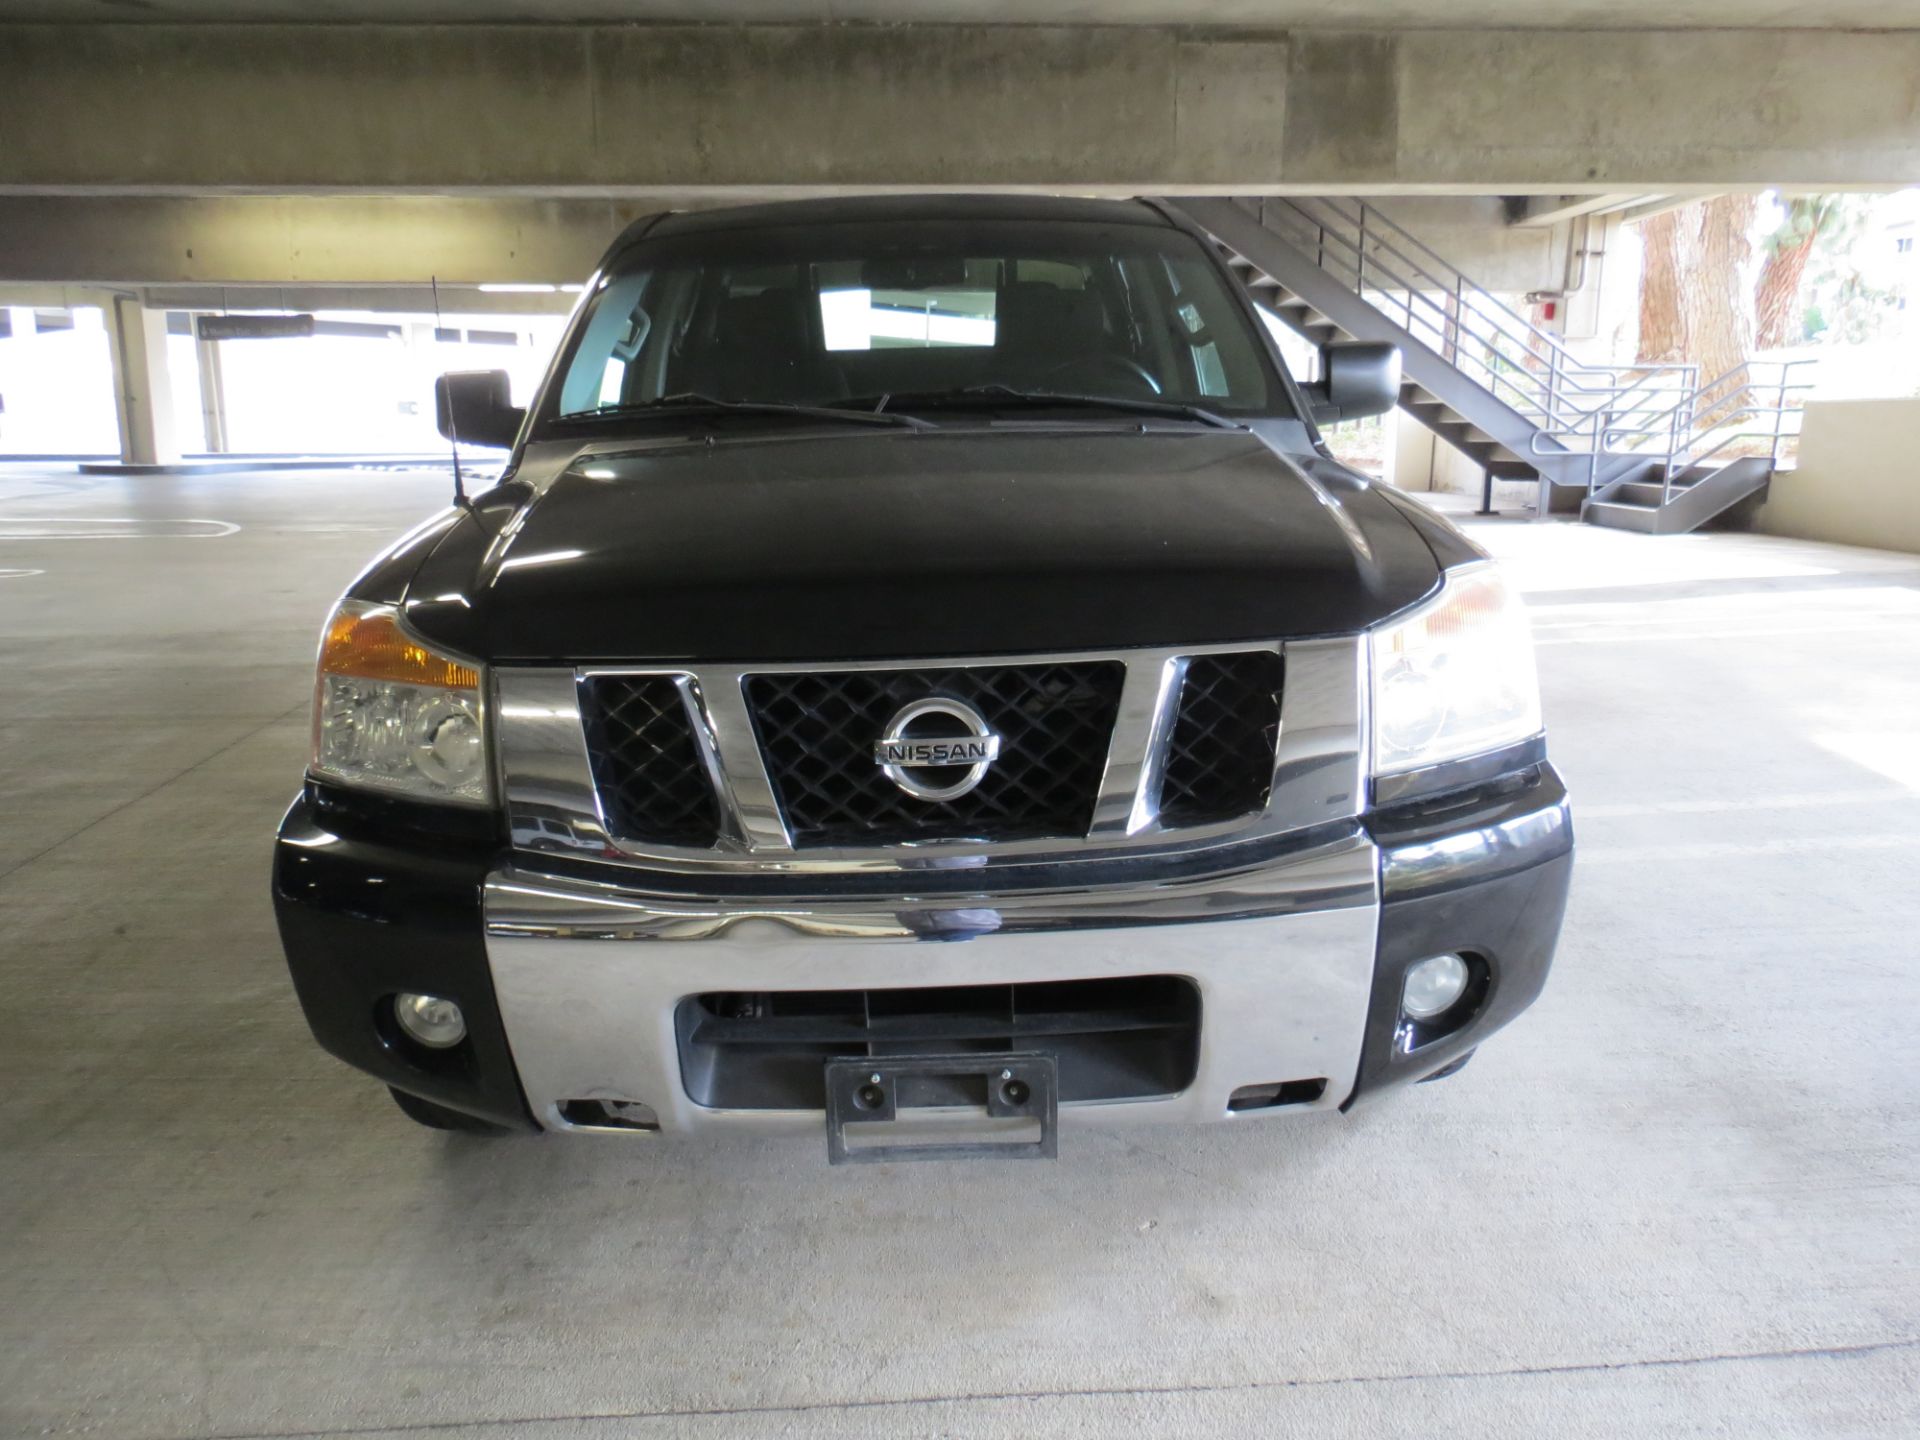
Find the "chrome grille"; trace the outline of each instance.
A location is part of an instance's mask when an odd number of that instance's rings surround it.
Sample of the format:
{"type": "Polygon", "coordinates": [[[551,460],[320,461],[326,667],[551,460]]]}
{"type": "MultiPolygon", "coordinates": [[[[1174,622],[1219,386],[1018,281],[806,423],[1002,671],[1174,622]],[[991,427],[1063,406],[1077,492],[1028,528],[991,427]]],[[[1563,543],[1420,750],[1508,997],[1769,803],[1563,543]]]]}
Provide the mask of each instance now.
{"type": "Polygon", "coordinates": [[[718,833],[718,807],[712,782],[701,762],[694,736],[691,713],[676,678],[668,675],[596,676],[581,682],[581,711],[589,762],[608,828],[616,838],[690,846],[710,846],[718,833]]]}
{"type": "Polygon", "coordinates": [[[1191,826],[1234,819],[1265,807],[1272,781],[1281,710],[1283,669],[1280,654],[1271,650],[1193,656],[1187,665],[1165,766],[1159,817],[1167,827],[1191,826]]]}
{"type": "MultiPolygon", "coordinates": [[[[915,662],[854,661],[835,665],[710,663],[589,667],[501,666],[493,674],[499,760],[512,843],[519,850],[689,874],[894,877],[957,865],[1014,866],[1233,844],[1351,818],[1365,811],[1365,640],[1357,635],[1286,642],[1268,649],[1226,644],[915,662]],[[995,792],[985,784],[962,799],[981,807],[963,823],[888,831],[885,813],[859,814],[864,786],[893,785],[873,762],[873,748],[894,713],[877,704],[871,730],[848,730],[852,706],[840,714],[841,762],[825,774],[794,769],[813,762],[808,735],[755,712],[763,701],[809,709],[812,684],[852,675],[877,677],[875,696],[904,676],[922,685],[1009,672],[1043,675],[1041,697],[1089,666],[1099,673],[1102,719],[1076,729],[1067,794],[1053,796],[1057,775],[1027,779],[1027,808],[984,808],[995,792]],[[1276,745],[1271,680],[1284,663],[1276,745]]],[[[927,816],[952,805],[887,794],[883,805],[927,816]]],[[[1011,739],[1017,719],[995,712],[991,728],[1011,739]]]]}
{"type": "Polygon", "coordinates": [[[1119,662],[758,674],[747,677],[747,697],[769,775],[795,846],[873,846],[929,839],[1007,840],[1083,836],[1089,829],[1111,740],[1126,668],[1119,662]],[[974,707],[1002,739],[1000,755],[977,788],[956,799],[936,802],[916,799],[895,786],[874,763],[873,746],[892,716],[908,703],[932,696],[961,700],[974,707]]]}

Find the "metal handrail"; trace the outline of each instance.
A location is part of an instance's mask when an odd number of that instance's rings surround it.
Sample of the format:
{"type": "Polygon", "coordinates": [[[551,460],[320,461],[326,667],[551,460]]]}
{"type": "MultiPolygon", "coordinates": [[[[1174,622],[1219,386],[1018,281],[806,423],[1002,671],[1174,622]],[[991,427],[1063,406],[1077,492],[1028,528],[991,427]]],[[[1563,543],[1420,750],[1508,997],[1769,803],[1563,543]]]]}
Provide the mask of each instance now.
{"type": "Polygon", "coordinates": [[[1623,417],[1611,412],[1596,412],[1594,423],[1559,432],[1540,432],[1530,439],[1533,454],[1546,454],[1540,442],[1587,441],[1583,449],[1568,452],[1588,454],[1588,494],[1597,489],[1599,464],[1603,456],[1619,455],[1622,442],[1638,439],[1664,439],[1667,445],[1662,464],[1662,505],[1670,500],[1674,481],[1688,470],[1697,468],[1742,439],[1768,439],[1768,459],[1775,467],[1781,462],[1781,445],[1801,432],[1786,428],[1786,416],[1805,413],[1803,405],[1790,403],[1787,396],[1816,388],[1812,382],[1792,382],[1788,377],[1796,367],[1816,363],[1811,357],[1787,361],[1746,361],[1733,367],[1689,398],[1687,403],[1652,417],[1669,423],[1636,426],[1614,423],[1623,417]],[[1745,382],[1709,406],[1710,424],[1694,425],[1699,395],[1715,393],[1734,377],[1762,365],[1779,366],[1778,380],[1745,382]],[[1730,424],[1757,416],[1772,416],[1770,429],[1728,430],[1730,424]],[[1757,392],[1775,394],[1778,403],[1766,406],[1747,399],[1757,392]],[[1727,408],[1743,398],[1738,408],[1727,408]]]}
{"type": "MultiPolygon", "coordinates": [[[[1749,358],[1738,363],[1711,380],[1695,387],[1673,408],[1677,410],[1691,402],[1697,402],[1701,396],[1713,394],[1743,372],[1750,373],[1757,365],[1778,365],[1782,371],[1781,385],[1785,385],[1785,374],[1797,366],[1816,364],[1813,357],[1802,357],[1793,360],[1761,361],[1749,358]]],[[[1810,381],[1785,388],[1798,389],[1812,388],[1810,381]]],[[[1668,412],[1661,412],[1657,418],[1665,418],[1668,412]]],[[[1754,382],[1748,381],[1746,386],[1751,387],[1754,382]]],[[[1769,384],[1766,388],[1779,388],[1769,384]]]]}
{"type": "MultiPolygon", "coordinates": [[[[1377,233],[1372,237],[1374,245],[1391,253],[1411,267],[1416,274],[1444,292],[1459,294],[1472,293],[1477,300],[1473,311],[1495,321],[1497,332],[1513,340],[1538,341],[1548,355],[1557,355],[1570,368],[1591,373],[1694,372],[1697,366],[1676,362],[1638,362],[1614,365],[1596,365],[1574,356],[1560,336],[1536,326],[1503,303],[1493,294],[1382,212],[1362,203],[1357,218],[1329,199],[1313,200],[1356,229],[1362,244],[1337,231],[1331,233],[1350,249],[1363,250],[1370,218],[1377,231],[1380,226],[1419,249],[1450,274],[1438,277],[1389,241],[1380,239],[1377,233]],[[1501,316],[1519,328],[1525,338],[1498,324],[1501,316]]],[[[1281,202],[1320,229],[1326,223],[1307,208],[1306,201],[1285,198],[1281,202]]],[[[1543,354],[1528,344],[1528,353],[1543,354]]],[[[1408,282],[1394,276],[1402,285],[1408,282]]]]}
{"type": "MultiPolygon", "coordinates": [[[[1395,252],[1425,278],[1432,280],[1444,290],[1460,287],[1469,288],[1482,295],[1499,311],[1549,347],[1559,350],[1577,364],[1581,363],[1565,351],[1564,342],[1558,337],[1533,325],[1531,321],[1512,310],[1431,247],[1379,210],[1362,203],[1357,217],[1346,212],[1332,199],[1318,198],[1313,200],[1364,234],[1370,209],[1374,223],[1421,251],[1435,264],[1452,274],[1453,280],[1445,281],[1433,275],[1417,262],[1395,248],[1395,252]]],[[[1304,201],[1291,199],[1284,201],[1309,218],[1313,218],[1304,201]]]]}
{"type": "MultiPolygon", "coordinates": [[[[1370,264],[1375,280],[1386,280],[1392,289],[1374,285],[1377,294],[1394,294],[1412,336],[1427,328],[1439,339],[1438,354],[1459,369],[1470,365],[1485,375],[1487,387],[1525,414],[1539,414],[1550,426],[1587,414],[1663,375],[1694,380],[1698,367],[1682,364],[1642,364],[1602,367],[1575,360],[1557,338],[1525,321],[1414,237],[1363,204],[1357,218],[1328,201],[1316,202],[1356,229],[1356,235],[1346,235],[1298,201],[1278,202],[1314,229],[1317,242],[1316,261],[1326,270],[1329,262],[1351,272],[1350,289],[1365,296],[1370,264]],[[1387,238],[1366,233],[1369,219],[1411,242],[1453,273],[1451,280],[1437,276],[1387,238]],[[1454,299],[1451,312],[1378,256],[1381,250],[1406,264],[1415,274],[1454,299]],[[1460,344],[1462,337],[1482,345],[1509,368],[1504,371],[1460,344]],[[1328,240],[1353,258],[1326,255],[1328,240]],[[1543,361],[1548,367],[1545,379],[1528,368],[1543,361]],[[1524,334],[1517,334],[1499,322],[1503,315],[1524,334]],[[1567,392],[1596,400],[1591,408],[1567,392]],[[1584,376],[1603,377],[1603,383],[1588,384],[1584,376]],[[1416,303],[1430,313],[1415,319],[1416,303]],[[1622,384],[1620,375],[1640,377],[1622,384]],[[1376,253],[1367,254],[1370,238],[1376,253]]],[[[1688,393],[1695,387],[1689,382],[1674,393],[1688,393]]],[[[1268,218],[1262,201],[1261,219],[1268,218]]]]}
{"type": "Polygon", "coordinates": [[[1598,488],[1601,462],[1609,456],[1663,457],[1662,504],[1670,499],[1674,478],[1743,439],[1769,438],[1771,463],[1779,464],[1782,443],[1795,435],[1784,428],[1790,394],[1814,387],[1790,380],[1794,368],[1815,363],[1811,358],[1775,361],[1746,360],[1702,384],[1696,364],[1656,362],[1601,366],[1575,359],[1561,338],[1523,318],[1396,222],[1361,201],[1355,214],[1331,200],[1274,197],[1280,215],[1270,216],[1267,198],[1257,201],[1259,222],[1284,235],[1304,224],[1310,234],[1288,236],[1294,244],[1307,244],[1318,267],[1378,309],[1398,308],[1406,336],[1481,383],[1486,391],[1537,426],[1527,445],[1532,456],[1586,454],[1588,494],[1598,488]],[[1772,429],[1724,433],[1729,423],[1771,414],[1772,429]],[[1616,449],[1624,443],[1650,440],[1664,444],[1664,453],[1616,449]],[[1772,382],[1755,378],[1768,365],[1780,369],[1772,382]],[[1770,406],[1751,403],[1768,392],[1778,401],[1770,406]]]}
{"type": "MultiPolygon", "coordinates": [[[[1455,308],[1450,312],[1390,266],[1382,265],[1376,253],[1374,261],[1375,278],[1386,278],[1396,291],[1406,292],[1401,304],[1409,333],[1416,333],[1412,307],[1417,300],[1438,318],[1424,322],[1439,334],[1441,354],[1451,363],[1459,365],[1460,336],[1479,341],[1504,359],[1498,343],[1502,339],[1512,342],[1518,338],[1498,326],[1496,316],[1486,315],[1478,300],[1486,293],[1474,287],[1475,305],[1467,305],[1465,286],[1456,287],[1414,266],[1415,272],[1441,290],[1454,296],[1455,308]],[[1495,324],[1491,334],[1473,328],[1473,322],[1483,318],[1495,324]]],[[[1331,228],[1293,201],[1282,202],[1315,229],[1317,240],[1316,262],[1327,270],[1326,240],[1330,239],[1354,255],[1350,262],[1334,257],[1334,263],[1352,271],[1351,289],[1364,296],[1367,286],[1364,219],[1358,240],[1331,228]]],[[[1497,383],[1503,381],[1513,390],[1521,388],[1478,358],[1471,357],[1497,383]]],[[[1516,372],[1551,395],[1551,377],[1544,382],[1522,367],[1516,372]]],[[[1524,353],[1529,358],[1550,358],[1528,347],[1524,353]]],[[[1380,245],[1397,257],[1405,259],[1392,245],[1380,245]]],[[[1376,285],[1377,293],[1390,293],[1376,285]]]]}

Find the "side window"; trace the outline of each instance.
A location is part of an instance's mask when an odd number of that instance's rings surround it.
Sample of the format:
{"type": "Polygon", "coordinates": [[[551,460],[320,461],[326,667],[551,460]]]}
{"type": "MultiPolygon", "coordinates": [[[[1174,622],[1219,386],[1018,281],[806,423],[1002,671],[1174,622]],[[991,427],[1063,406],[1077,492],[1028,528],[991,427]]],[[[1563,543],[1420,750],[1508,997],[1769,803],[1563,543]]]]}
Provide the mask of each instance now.
{"type": "Polygon", "coordinates": [[[604,367],[598,402],[604,406],[617,405],[629,399],[627,378],[630,367],[638,357],[652,330],[652,317],[642,304],[636,304],[624,330],[614,341],[604,367]]]}
{"type": "Polygon", "coordinates": [[[651,277],[649,272],[639,272],[615,278],[598,296],[586,323],[576,356],[563,381],[559,409],[561,414],[587,413],[603,405],[620,403],[624,396],[626,370],[653,328],[644,301],[651,277]]]}
{"type": "Polygon", "coordinates": [[[623,402],[627,362],[611,357],[606,361],[598,397],[598,404],[603,407],[617,405],[623,402]]]}
{"type": "Polygon", "coordinates": [[[1168,257],[1162,261],[1166,287],[1170,291],[1172,322],[1167,325],[1177,343],[1184,342],[1186,368],[1192,377],[1194,395],[1202,398],[1240,396],[1251,399],[1266,389],[1262,372],[1265,366],[1243,321],[1234,313],[1227,293],[1205,274],[1199,262],[1168,257]]]}
{"type": "Polygon", "coordinates": [[[1187,342],[1192,349],[1192,361],[1200,394],[1211,396],[1225,396],[1231,392],[1217,344],[1210,338],[1203,338],[1205,326],[1197,308],[1192,303],[1183,303],[1175,310],[1187,332],[1187,342]]]}

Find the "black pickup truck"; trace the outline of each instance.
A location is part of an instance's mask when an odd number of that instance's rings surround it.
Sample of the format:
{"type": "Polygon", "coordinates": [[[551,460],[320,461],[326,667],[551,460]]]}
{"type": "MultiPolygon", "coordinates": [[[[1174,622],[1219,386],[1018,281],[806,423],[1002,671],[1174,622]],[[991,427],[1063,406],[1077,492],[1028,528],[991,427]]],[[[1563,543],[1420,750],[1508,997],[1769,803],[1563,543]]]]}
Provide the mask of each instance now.
{"type": "Polygon", "coordinates": [[[319,655],[311,765],[279,837],[273,887],[288,964],[314,1034],[332,1053],[386,1082],[407,1115],[438,1128],[654,1133],[824,1132],[832,1159],[1055,1154],[1061,1130],[1162,1120],[1252,1123],[1451,1073],[1541,991],[1562,919],[1573,849],[1566,793],[1546,758],[1527,621],[1493,564],[1445,520],[1331,458],[1315,422],[1381,413],[1397,400],[1399,355],[1383,345],[1328,346],[1306,376],[1288,373],[1273,328],[1202,233],[1156,204],[981,196],[817,201],[655,217],[628,229],[587,285],[545,382],[523,411],[494,371],[442,378],[440,426],[459,443],[509,450],[501,480],[425,523],[368,566],[326,621],[319,655]]]}

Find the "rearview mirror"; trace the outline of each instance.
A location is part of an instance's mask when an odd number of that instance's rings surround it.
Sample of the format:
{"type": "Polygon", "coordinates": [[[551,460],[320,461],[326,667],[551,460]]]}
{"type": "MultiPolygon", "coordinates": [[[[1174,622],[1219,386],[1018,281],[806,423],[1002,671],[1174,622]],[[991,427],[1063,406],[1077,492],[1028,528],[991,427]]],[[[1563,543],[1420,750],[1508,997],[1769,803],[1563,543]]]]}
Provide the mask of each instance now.
{"type": "Polygon", "coordinates": [[[465,443],[498,448],[512,448],[524,418],[524,411],[511,404],[510,378],[505,370],[451,372],[438,377],[435,383],[437,425],[442,436],[465,443]]]}
{"type": "Polygon", "coordinates": [[[1316,423],[1337,423],[1385,413],[1398,403],[1401,386],[1401,353],[1395,345],[1379,342],[1348,342],[1328,345],[1321,350],[1323,379],[1303,387],[1316,423]]]}

